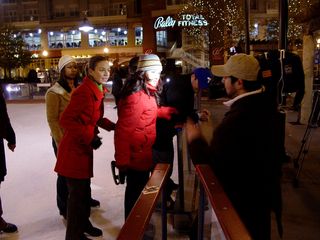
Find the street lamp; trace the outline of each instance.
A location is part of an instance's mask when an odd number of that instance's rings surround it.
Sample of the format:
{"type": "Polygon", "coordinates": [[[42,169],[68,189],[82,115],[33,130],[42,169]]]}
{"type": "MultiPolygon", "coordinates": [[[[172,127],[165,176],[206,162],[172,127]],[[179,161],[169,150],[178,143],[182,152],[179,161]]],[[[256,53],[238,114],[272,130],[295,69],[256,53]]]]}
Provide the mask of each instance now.
{"type": "Polygon", "coordinates": [[[84,32],[88,32],[92,30],[93,28],[89,21],[88,22],[87,16],[87,12],[89,11],[85,10],[87,11],[83,11],[84,15],[84,18],[79,27],[79,30],[84,32]]]}
{"type": "Polygon", "coordinates": [[[49,56],[48,55],[48,51],[44,50],[43,49],[42,55],[45,57],[49,56]]]}

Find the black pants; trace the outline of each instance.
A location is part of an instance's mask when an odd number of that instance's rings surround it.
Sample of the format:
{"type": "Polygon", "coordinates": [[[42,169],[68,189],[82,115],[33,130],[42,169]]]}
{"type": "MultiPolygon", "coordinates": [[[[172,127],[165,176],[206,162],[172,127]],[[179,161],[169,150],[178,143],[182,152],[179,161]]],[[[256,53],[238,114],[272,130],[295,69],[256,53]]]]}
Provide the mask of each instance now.
{"type": "Polygon", "coordinates": [[[59,211],[60,215],[66,216],[67,214],[67,206],[68,194],[69,194],[67,185],[67,181],[65,177],[58,174],[57,179],[56,187],[57,191],[57,204],[59,211]]]}
{"type": "Polygon", "coordinates": [[[66,240],[80,240],[90,223],[89,221],[90,213],[90,179],[80,179],[66,178],[67,186],[68,186],[69,194],[67,210],[67,221],[66,240]]]}
{"type": "Polygon", "coordinates": [[[247,228],[254,240],[270,240],[271,238],[271,211],[263,210],[259,209],[258,213],[250,208],[247,208],[248,212],[247,212],[242,215],[240,214],[241,219],[242,218],[243,222],[247,228]]]}
{"type": "MultiPolygon", "coordinates": [[[[62,215],[66,216],[67,212],[67,202],[69,193],[68,190],[66,179],[65,177],[58,174],[57,179],[56,186],[57,194],[56,198],[59,211],[60,215],[62,215]]],[[[52,139],[52,144],[54,151],[56,158],[57,156],[57,147],[55,142],[53,138],[52,139]]],[[[90,200],[91,198],[91,187],[90,189],[90,200]]]]}
{"type": "Polygon", "coordinates": [[[127,182],[125,193],[125,219],[128,217],[130,212],[140,195],[145,186],[149,179],[150,173],[149,171],[142,171],[128,170],[126,174],[127,174],[126,180],[127,182]]]}
{"type": "MultiPolygon", "coordinates": [[[[56,185],[57,194],[56,198],[57,204],[59,211],[60,215],[62,215],[66,216],[67,214],[67,205],[68,193],[69,195],[66,179],[65,177],[58,174],[56,185]]],[[[52,139],[52,144],[54,151],[56,158],[57,156],[57,147],[55,142],[53,138],[52,139]]]]}
{"type": "MultiPolygon", "coordinates": [[[[0,224],[1,222],[3,212],[1,200],[1,195],[0,198],[0,224]]],[[[0,183],[0,188],[1,186],[1,181],[0,183]]]]}
{"type": "MultiPolygon", "coordinates": [[[[158,163],[166,163],[171,164],[171,166],[169,170],[169,176],[171,176],[173,171],[174,152],[174,149],[173,144],[172,142],[172,146],[169,148],[165,150],[158,150],[154,148],[153,149],[153,160],[155,165],[158,163]]],[[[170,178],[169,178],[166,183],[165,187],[166,191],[166,199],[168,200],[171,198],[171,194],[173,190],[175,184],[173,180],[170,178]]]]}
{"type": "MultiPolygon", "coordinates": [[[[1,195],[0,198],[0,229],[4,228],[6,226],[6,222],[5,221],[2,217],[3,212],[2,208],[1,199],[1,195]]],[[[1,186],[1,181],[0,184],[1,186]]]]}
{"type": "MultiPolygon", "coordinates": [[[[5,152],[3,140],[4,139],[0,138],[0,158],[2,153],[4,159],[1,159],[0,161],[3,160],[3,161],[2,165],[0,162],[0,189],[1,187],[1,183],[4,179],[4,177],[6,174],[5,154],[4,156],[5,152]]],[[[2,205],[1,200],[1,194],[0,197],[0,227],[2,227],[6,225],[6,223],[3,219],[2,217],[3,213],[2,205]]]]}

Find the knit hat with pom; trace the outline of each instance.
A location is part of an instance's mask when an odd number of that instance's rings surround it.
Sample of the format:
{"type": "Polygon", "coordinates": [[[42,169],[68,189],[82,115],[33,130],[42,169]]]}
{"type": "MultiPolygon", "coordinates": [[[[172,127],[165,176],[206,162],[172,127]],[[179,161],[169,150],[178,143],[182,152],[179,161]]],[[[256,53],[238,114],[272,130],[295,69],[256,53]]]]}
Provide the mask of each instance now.
{"type": "Polygon", "coordinates": [[[160,71],[161,73],[162,69],[162,65],[160,60],[158,56],[154,54],[143,54],[145,55],[141,55],[139,58],[137,69],[136,71],[160,71]]]}

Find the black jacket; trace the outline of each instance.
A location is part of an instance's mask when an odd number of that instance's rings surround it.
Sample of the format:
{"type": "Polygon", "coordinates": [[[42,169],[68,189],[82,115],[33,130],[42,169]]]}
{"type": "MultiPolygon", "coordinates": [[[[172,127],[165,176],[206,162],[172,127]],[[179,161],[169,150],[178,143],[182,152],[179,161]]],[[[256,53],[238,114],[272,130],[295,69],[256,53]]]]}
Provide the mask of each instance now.
{"type": "Polygon", "coordinates": [[[5,99],[2,93],[2,89],[0,87],[0,182],[2,182],[7,173],[6,166],[5,154],[4,145],[3,139],[7,140],[9,144],[16,144],[15,133],[11,125],[10,120],[8,116],[5,99]]]}
{"type": "MultiPolygon", "coordinates": [[[[279,220],[281,216],[281,193],[280,188],[281,166],[281,161],[279,155],[281,147],[279,136],[279,114],[271,103],[268,96],[262,93],[244,97],[234,102],[222,121],[217,127],[214,132],[210,148],[204,139],[198,139],[192,142],[189,147],[191,157],[195,164],[200,163],[206,163],[210,165],[218,178],[224,189],[252,236],[257,236],[256,229],[259,229],[259,222],[255,223],[253,219],[265,219],[269,211],[269,217],[271,209],[275,211],[279,220]]],[[[267,236],[266,231],[258,234],[267,236]]],[[[253,239],[261,239],[258,237],[253,239]]]]}
{"type": "Polygon", "coordinates": [[[284,58],[281,65],[280,56],[280,52],[277,50],[272,50],[264,54],[258,55],[257,58],[261,67],[260,76],[259,76],[263,83],[266,87],[267,92],[269,92],[276,100],[280,100],[281,95],[287,93],[298,92],[302,95],[300,100],[300,103],[304,95],[305,87],[305,77],[302,62],[298,55],[288,51],[285,51],[284,58]],[[270,72],[267,71],[270,70],[270,72]]]}
{"type": "Polygon", "coordinates": [[[165,82],[160,97],[160,106],[169,106],[174,107],[178,110],[178,114],[174,114],[170,120],[162,119],[158,118],[156,125],[156,139],[155,143],[153,147],[158,150],[163,151],[168,150],[172,148],[172,139],[176,132],[175,125],[179,123],[184,123],[188,116],[192,115],[193,111],[193,107],[194,103],[192,86],[191,84],[190,75],[166,75],[163,79],[165,82]]]}

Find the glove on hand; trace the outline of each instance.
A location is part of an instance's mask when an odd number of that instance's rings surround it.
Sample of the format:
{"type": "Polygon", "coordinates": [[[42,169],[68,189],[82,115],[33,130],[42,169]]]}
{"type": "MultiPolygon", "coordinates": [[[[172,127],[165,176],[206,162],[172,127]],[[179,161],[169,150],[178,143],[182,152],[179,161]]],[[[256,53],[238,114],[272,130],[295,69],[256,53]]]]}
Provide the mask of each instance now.
{"type": "Polygon", "coordinates": [[[92,148],[96,150],[97,149],[102,145],[102,141],[101,140],[102,138],[97,135],[96,134],[91,143],[92,148]]]}
{"type": "Polygon", "coordinates": [[[97,124],[98,126],[108,131],[115,130],[115,128],[116,124],[107,118],[103,118],[101,119],[97,122],[97,124]]]}
{"type": "Polygon", "coordinates": [[[175,109],[177,108],[171,107],[167,107],[161,106],[163,107],[158,108],[157,117],[167,119],[165,120],[170,120],[172,116],[172,114],[176,114],[179,112],[175,109]]]}
{"type": "Polygon", "coordinates": [[[111,166],[113,178],[116,185],[120,184],[124,184],[125,182],[126,175],[126,171],[125,171],[118,169],[118,176],[116,173],[116,161],[111,161],[111,166]]]}

